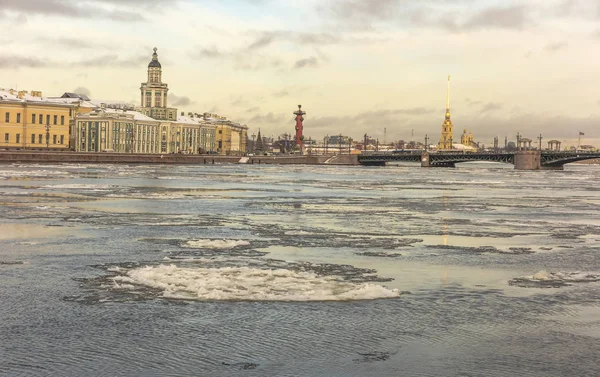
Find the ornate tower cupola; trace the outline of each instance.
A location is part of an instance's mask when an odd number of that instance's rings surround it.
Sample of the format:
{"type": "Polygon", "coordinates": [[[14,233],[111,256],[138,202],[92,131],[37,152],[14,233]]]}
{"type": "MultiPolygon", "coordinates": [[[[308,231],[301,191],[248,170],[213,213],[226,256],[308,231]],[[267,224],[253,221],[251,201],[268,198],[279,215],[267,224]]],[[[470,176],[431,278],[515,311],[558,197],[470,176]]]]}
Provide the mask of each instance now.
{"type": "Polygon", "coordinates": [[[441,138],[439,144],[439,150],[446,150],[453,149],[453,140],[452,142],[453,126],[451,121],[450,106],[450,76],[448,76],[447,93],[446,104],[446,108],[445,119],[442,125],[442,129],[441,138]]]}
{"type": "Polygon", "coordinates": [[[148,65],[148,83],[162,83],[162,68],[160,62],[158,61],[157,48],[155,47],[153,51],[152,59],[148,65]]]}
{"type": "Polygon", "coordinates": [[[159,61],[158,61],[157,48],[153,49],[152,59],[148,65],[147,78],[147,82],[141,84],[141,108],[156,109],[145,113],[157,119],[165,119],[172,117],[168,115],[174,112],[170,111],[162,110],[158,109],[167,109],[167,101],[168,85],[162,82],[162,67],[159,61]]]}

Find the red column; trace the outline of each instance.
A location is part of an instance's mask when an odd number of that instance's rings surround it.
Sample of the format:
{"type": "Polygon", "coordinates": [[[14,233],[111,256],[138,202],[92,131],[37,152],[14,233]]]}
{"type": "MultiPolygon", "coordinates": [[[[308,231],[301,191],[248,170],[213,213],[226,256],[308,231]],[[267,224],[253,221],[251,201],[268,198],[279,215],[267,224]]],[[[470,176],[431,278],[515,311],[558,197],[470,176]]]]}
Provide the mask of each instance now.
{"type": "Polygon", "coordinates": [[[295,121],[296,119],[296,124],[295,128],[296,132],[296,137],[295,142],[300,151],[302,151],[303,142],[302,138],[303,134],[303,123],[302,123],[304,119],[303,117],[306,113],[301,109],[301,105],[298,105],[298,110],[292,114],[296,115],[295,121]]]}

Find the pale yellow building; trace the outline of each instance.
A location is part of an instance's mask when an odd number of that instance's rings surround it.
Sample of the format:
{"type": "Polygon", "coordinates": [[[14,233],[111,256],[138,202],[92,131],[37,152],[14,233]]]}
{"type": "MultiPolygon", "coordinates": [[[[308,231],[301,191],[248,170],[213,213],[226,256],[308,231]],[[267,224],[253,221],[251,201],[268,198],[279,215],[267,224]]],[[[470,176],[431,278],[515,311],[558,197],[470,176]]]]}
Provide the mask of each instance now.
{"type": "Polygon", "coordinates": [[[230,121],[216,114],[204,113],[203,115],[206,122],[216,125],[217,129],[216,141],[217,145],[217,152],[222,155],[244,155],[246,151],[246,146],[248,127],[245,125],[230,121]]]}
{"type": "Polygon", "coordinates": [[[70,104],[41,97],[41,92],[34,91],[30,93],[26,91],[0,90],[0,148],[7,149],[35,149],[64,150],[69,149],[70,121],[75,115],[76,109],[70,104]]]}

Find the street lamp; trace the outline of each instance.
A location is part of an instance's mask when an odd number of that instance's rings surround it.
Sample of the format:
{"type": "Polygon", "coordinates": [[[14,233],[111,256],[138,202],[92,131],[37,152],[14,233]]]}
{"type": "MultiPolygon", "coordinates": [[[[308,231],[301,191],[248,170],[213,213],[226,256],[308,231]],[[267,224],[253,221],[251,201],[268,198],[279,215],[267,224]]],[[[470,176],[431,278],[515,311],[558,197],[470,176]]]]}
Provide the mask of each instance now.
{"type": "Polygon", "coordinates": [[[49,149],[49,145],[50,135],[49,131],[51,127],[49,122],[49,120],[45,126],[46,134],[46,142],[47,150],[49,149]]]}

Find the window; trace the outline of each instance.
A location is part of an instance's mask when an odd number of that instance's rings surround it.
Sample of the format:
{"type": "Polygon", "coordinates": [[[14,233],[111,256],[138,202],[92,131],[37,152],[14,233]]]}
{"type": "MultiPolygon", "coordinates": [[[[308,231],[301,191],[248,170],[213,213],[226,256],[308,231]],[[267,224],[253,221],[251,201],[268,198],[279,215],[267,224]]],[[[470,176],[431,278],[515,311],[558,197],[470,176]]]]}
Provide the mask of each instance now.
{"type": "Polygon", "coordinates": [[[32,123],[35,124],[36,120],[36,114],[32,114],[32,123]]]}
{"type": "Polygon", "coordinates": [[[20,135],[18,132],[16,135],[16,143],[20,143],[20,135]]]}
{"type": "Polygon", "coordinates": [[[21,113],[17,113],[16,118],[16,122],[19,123],[21,122],[21,113]]]}
{"type": "Polygon", "coordinates": [[[43,124],[43,116],[41,113],[38,118],[39,120],[39,124],[43,124]]]}
{"type": "Polygon", "coordinates": [[[31,144],[35,144],[35,134],[32,134],[31,137],[31,144]]]}
{"type": "Polygon", "coordinates": [[[6,112],[5,117],[5,122],[8,122],[6,123],[10,122],[10,113],[8,112],[6,112]]]}
{"type": "Polygon", "coordinates": [[[53,135],[53,144],[57,144],[57,135],[53,135]]]}
{"type": "Polygon", "coordinates": [[[5,142],[8,143],[10,139],[9,134],[10,133],[5,133],[5,142]]]}
{"type": "Polygon", "coordinates": [[[53,124],[56,125],[57,125],[58,116],[56,115],[54,115],[53,120],[53,124]]]}
{"type": "Polygon", "coordinates": [[[60,135],[60,144],[63,145],[64,145],[64,135],[60,135]]]}
{"type": "Polygon", "coordinates": [[[46,124],[50,124],[50,115],[46,115],[46,124]]]}
{"type": "Polygon", "coordinates": [[[64,125],[64,122],[65,118],[63,114],[61,117],[61,125],[64,125]]]}
{"type": "Polygon", "coordinates": [[[38,143],[41,144],[43,143],[43,134],[39,134],[38,141],[39,139],[38,143]]]}

